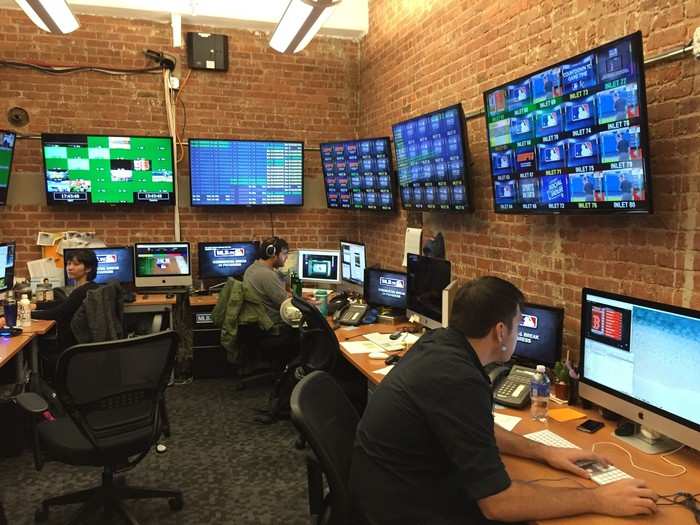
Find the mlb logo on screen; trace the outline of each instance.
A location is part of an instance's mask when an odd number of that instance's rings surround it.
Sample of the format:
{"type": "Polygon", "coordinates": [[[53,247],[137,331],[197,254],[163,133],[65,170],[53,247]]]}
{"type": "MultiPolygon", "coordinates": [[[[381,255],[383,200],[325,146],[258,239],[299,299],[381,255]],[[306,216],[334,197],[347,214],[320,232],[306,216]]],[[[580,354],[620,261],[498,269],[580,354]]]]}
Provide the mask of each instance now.
{"type": "Polygon", "coordinates": [[[527,328],[536,329],[538,325],[538,318],[536,315],[528,314],[521,314],[521,321],[520,326],[527,328]]]}
{"type": "Polygon", "coordinates": [[[391,286],[389,287],[400,288],[404,288],[404,281],[400,279],[383,277],[380,277],[380,285],[391,286]]]}
{"type": "Polygon", "coordinates": [[[97,255],[98,263],[109,264],[113,264],[117,262],[117,258],[116,254],[100,254],[102,255],[97,255]]]}

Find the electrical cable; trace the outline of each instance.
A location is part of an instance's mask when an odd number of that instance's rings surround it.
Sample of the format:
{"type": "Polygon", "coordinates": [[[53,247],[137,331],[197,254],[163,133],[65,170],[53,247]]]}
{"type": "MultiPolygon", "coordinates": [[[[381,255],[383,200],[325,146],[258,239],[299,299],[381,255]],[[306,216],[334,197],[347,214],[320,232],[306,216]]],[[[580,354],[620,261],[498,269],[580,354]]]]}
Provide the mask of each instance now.
{"type": "Polygon", "coordinates": [[[0,66],[3,66],[16,69],[30,69],[49,74],[59,75],[64,74],[69,74],[81,72],[93,72],[117,76],[122,75],[151,74],[158,73],[164,69],[160,66],[156,66],[145,68],[128,69],[99,67],[93,66],[54,66],[42,65],[30,63],[0,60],[0,66]]]}
{"type": "MultiPolygon", "coordinates": [[[[588,488],[582,483],[575,479],[568,477],[562,477],[560,478],[541,478],[529,480],[514,480],[526,484],[538,483],[557,482],[566,481],[575,483],[579,487],[584,488],[588,488]]],[[[564,488],[570,488],[568,487],[561,487],[564,488]]]]}
{"type": "Polygon", "coordinates": [[[665,500],[666,502],[657,501],[657,505],[663,506],[680,505],[686,507],[694,515],[696,523],[700,524],[700,500],[698,500],[699,493],[694,494],[683,492],[676,492],[678,493],[663,495],[659,495],[659,499],[665,500]]]}
{"type": "Polygon", "coordinates": [[[660,455],[660,458],[667,463],[682,470],[681,472],[670,474],[661,473],[650,469],[645,468],[635,464],[631,453],[623,447],[614,442],[605,442],[598,442],[593,445],[591,450],[595,452],[597,446],[602,445],[611,445],[621,450],[626,453],[632,466],[642,471],[664,477],[673,478],[681,476],[687,472],[687,470],[685,466],[675,463],[667,459],[667,456],[674,454],[684,448],[684,444],[674,450],[660,455]]]}

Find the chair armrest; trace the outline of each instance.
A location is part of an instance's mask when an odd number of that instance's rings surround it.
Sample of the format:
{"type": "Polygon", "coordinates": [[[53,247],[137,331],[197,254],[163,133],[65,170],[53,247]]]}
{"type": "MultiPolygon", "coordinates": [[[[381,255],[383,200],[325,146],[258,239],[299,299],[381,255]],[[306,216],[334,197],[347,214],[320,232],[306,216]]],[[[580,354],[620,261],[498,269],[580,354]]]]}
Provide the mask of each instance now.
{"type": "Polygon", "coordinates": [[[21,408],[26,412],[32,414],[40,415],[49,408],[46,400],[35,392],[27,392],[18,395],[15,399],[20,408],[21,408]]]}

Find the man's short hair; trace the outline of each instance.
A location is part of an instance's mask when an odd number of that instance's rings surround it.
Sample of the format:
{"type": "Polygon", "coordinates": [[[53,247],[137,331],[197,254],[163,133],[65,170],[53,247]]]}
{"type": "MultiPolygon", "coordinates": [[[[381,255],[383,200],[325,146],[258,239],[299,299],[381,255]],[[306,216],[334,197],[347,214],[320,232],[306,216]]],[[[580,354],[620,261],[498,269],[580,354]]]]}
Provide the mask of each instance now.
{"type": "Polygon", "coordinates": [[[94,281],[97,275],[98,260],[94,251],[90,249],[78,249],[71,252],[69,259],[65,261],[66,265],[70,261],[76,261],[83,264],[86,268],[90,268],[87,277],[87,281],[94,281]]]}
{"type": "Polygon", "coordinates": [[[458,291],[454,300],[449,321],[449,326],[462,332],[466,337],[475,338],[485,337],[488,333],[498,322],[502,322],[509,328],[518,309],[524,303],[524,295],[516,286],[509,282],[494,276],[485,276],[473,280],[462,286],[458,291]]]}
{"type": "Polygon", "coordinates": [[[288,243],[284,239],[276,237],[271,237],[264,240],[263,241],[260,247],[260,258],[265,259],[270,259],[278,255],[281,251],[285,250],[289,250],[288,243]]]}

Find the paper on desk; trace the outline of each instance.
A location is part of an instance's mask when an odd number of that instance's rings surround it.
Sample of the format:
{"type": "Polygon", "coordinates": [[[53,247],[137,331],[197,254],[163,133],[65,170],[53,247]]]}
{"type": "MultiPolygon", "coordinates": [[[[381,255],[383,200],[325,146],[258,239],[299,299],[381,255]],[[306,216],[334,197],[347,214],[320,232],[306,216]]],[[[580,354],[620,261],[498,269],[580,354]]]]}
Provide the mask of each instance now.
{"type": "Polygon", "coordinates": [[[498,425],[506,430],[510,431],[523,419],[520,417],[503,414],[498,413],[494,413],[494,422],[498,425]]]}
{"type": "Polygon", "coordinates": [[[374,352],[380,352],[384,350],[381,347],[370,341],[353,341],[351,342],[341,342],[340,344],[348,353],[353,354],[369,353],[374,352]]]}
{"type": "Polygon", "coordinates": [[[398,339],[394,340],[389,339],[391,334],[377,333],[373,333],[365,334],[364,337],[368,340],[380,346],[385,350],[390,351],[397,351],[402,350],[405,348],[404,344],[411,345],[417,341],[419,337],[413,334],[404,331],[398,339]]]}
{"type": "Polygon", "coordinates": [[[422,253],[421,248],[421,244],[422,228],[407,228],[405,236],[405,246],[403,258],[402,266],[407,266],[407,253],[420,254],[422,253]]]}
{"type": "Polygon", "coordinates": [[[380,369],[372,371],[374,373],[382,375],[386,375],[393,369],[394,365],[390,365],[380,369]]]}

